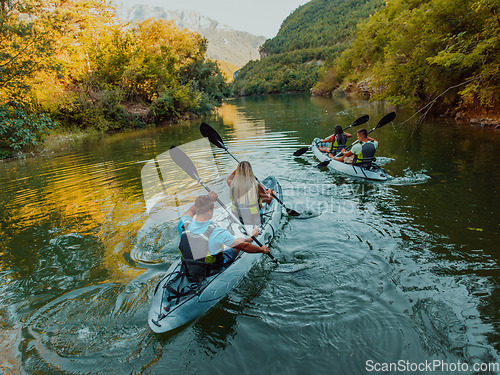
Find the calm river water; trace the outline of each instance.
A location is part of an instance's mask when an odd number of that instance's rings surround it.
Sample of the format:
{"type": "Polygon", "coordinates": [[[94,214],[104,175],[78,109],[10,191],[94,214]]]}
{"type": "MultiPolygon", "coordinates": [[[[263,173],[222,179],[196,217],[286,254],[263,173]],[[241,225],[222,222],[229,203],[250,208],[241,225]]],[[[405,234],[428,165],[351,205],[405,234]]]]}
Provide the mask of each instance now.
{"type": "MultiPolygon", "coordinates": [[[[465,126],[430,118],[418,126],[412,113],[378,104],[341,98],[313,98],[300,94],[228,100],[216,116],[153,130],[141,130],[90,138],[45,157],[0,163],[0,373],[49,374],[237,374],[498,373],[500,363],[500,271],[499,131],[465,126]],[[171,333],[156,335],[148,327],[147,316],[155,284],[177,255],[176,217],[203,191],[196,183],[173,172],[162,177],[171,186],[182,185],[183,192],[164,218],[151,221],[146,212],[142,174],[145,164],[171,147],[200,139],[199,126],[202,120],[214,126],[237,159],[251,161],[259,179],[273,173],[283,186],[286,205],[304,214],[299,218],[286,217],[270,248],[281,264],[277,265],[264,256],[241,283],[207,314],[171,333]],[[299,148],[309,145],[313,138],[330,136],[336,123],[346,126],[362,115],[369,114],[368,130],[393,109],[398,115],[392,123],[370,134],[379,141],[378,160],[392,177],[384,183],[366,182],[314,167],[318,162],[310,151],[299,158],[291,155],[299,148]]],[[[237,165],[224,151],[207,146],[200,154],[214,153],[219,175],[209,175],[198,165],[205,182],[217,191],[222,189],[222,181],[237,165]]]]}

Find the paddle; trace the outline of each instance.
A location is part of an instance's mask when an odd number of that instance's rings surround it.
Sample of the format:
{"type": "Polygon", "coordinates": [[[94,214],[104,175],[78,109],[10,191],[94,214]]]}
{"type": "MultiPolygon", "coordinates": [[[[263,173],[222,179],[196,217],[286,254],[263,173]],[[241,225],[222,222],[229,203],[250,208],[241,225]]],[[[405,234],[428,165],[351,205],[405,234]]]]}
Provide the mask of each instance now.
{"type": "MultiPolygon", "coordinates": [[[[208,138],[211,143],[212,143],[217,147],[223,149],[231,155],[235,161],[239,163],[238,159],[230,152],[224,144],[219,134],[209,125],[203,122],[200,127],[200,131],[203,136],[208,138]]],[[[273,194],[271,194],[286,210],[287,214],[291,216],[301,216],[298,212],[287,208],[282,201],[273,194]]],[[[266,190],[266,187],[259,181],[257,177],[255,177],[258,183],[266,190]]]]}
{"type": "MultiPolygon", "coordinates": [[[[370,130],[367,134],[368,134],[392,121],[393,121],[396,116],[396,112],[391,112],[383,117],[376,126],[376,127],[370,130]]],[[[318,168],[321,168],[326,166],[329,164],[332,159],[330,159],[322,162],[315,166],[318,168]]],[[[348,150],[354,146],[355,144],[359,143],[359,139],[346,148],[346,150],[348,150]]],[[[341,154],[337,154],[336,157],[340,155],[341,154]]]]}
{"type": "MultiPolygon", "coordinates": [[[[190,176],[190,177],[198,182],[209,192],[211,191],[209,187],[205,185],[198,175],[197,170],[194,164],[190,158],[180,149],[175,146],[171,146],[169,150],[170,155],[173,161],[190,176]]],[[[242,222],[235,217],[230,210],[228,210],[224,204],[217,197],[217,201],[219,204],[235,221],[240,223],[243,231],[245,235],[249,235],[248,234],[242,222]]],[[[263,246],[252,234],[252,238],[260,248],[263,246]]],[[[266,254],[276,263],[278,262],[270,252],[266,254]]]]}
{"type": "MultiPolygon", "coordinates": [[[[369,120],[369,116],[368,115],[364,115],[356,120],[350,125],[343,129],[343,132],[351,127],[360,125],[365,123],[369,120]]],[[[307,151],[308,151],[311,146],[307,146],[309,147],[305,147],[298,150],[293,153],[294,156],[300,156],[306,152],[307,151]]]]}

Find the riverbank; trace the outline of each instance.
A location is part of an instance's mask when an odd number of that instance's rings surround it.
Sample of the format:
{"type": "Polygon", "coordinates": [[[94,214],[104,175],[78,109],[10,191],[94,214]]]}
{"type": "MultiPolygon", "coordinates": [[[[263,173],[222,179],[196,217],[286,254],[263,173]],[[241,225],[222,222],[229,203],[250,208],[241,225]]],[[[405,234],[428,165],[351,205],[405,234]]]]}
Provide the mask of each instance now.
{"type": "Polygon", "coordinates": [[[481,113],[477,111],[450,111],[442,115],[442,117],[447,117],[452,118],[461,123],[468,123],[472,126],[476,126],[486,128],[491,128],[500,129],[500,113],[496,111],[492,113],[484,110],[485,113],[481,113]]]}
{"type": "MultiPolygon", "coordinates": [[[[138,128],[128,128],[108,130],[101,130],[89,129],[85,130],[76,127],[69,129],[55,129],[48,135],[39,149],[32,148],[18,152],[12,151],[10,157],[0,157],[0,163],[12,160],[23,159],[30,157],[48,156],[57,152],[64,151],[75,147],[89,137],[129,131],[138,128]]],[[[468,124],[473,127],[500,129],[500,111],[474,110],[476,111],[461,111],[450,109],[443,111],[436,111],[428,114],[437,117],[444,118],[459,124],[468,124]]],[[[191,121],[199,117],[199,116],[191,112],[186,112],[179,117],[173,117],[163,120],[156,124],[142,124],[148,128],[159,128],[176,124],[185,121],[191,121]]],[[[368,101],[371,96],[358,88],[354,89],[339,89],[335,92],[343,96],[361,99],[368,101]]],[[[145,116],[146,109],[130,103],[124,106],[126,111],[131,115],[140,113],[145,116]]]]}
{"type": "MultiPolygon", "coordinates": [[[[164,119],[157,123],[142,123],[142,126],[115,129],[99,130],[93,128],[83,129],[77,127],[67,128],[60,127],[53,129],[37,147],[32,145],[20,151],[16,151],[4,148],[0,148],[0,163],[22,159],[47,156],[72,149],[79,146],[83,142],[89,138],[115,134],[132,131],[139,129],[152,129],[170,126],[187,121],[191,121],[199,117],[199,116],[191,112],[186,112],[178,117],[172,117],[164,119]]],[[[125,107],[127,112],[131,115],[139,113],[140,111],[144,112],[144,109],[128,103],[125,107]]]]}
{"type": "Polygon", "coordinates": [[[45,139],[41,145],[40,150],[33,147],[20,151],[11,151],[11,156],[4,159],[0,158],[0,163],[16,160],[29,158],[33,158],[52,155],[52,154],[74,148],[81,144],[87,138],[105,133],[94,130],[88,130],[84,131],[79,129],[67,130],[63,131],[59,129],[51,132],[45,139]]]}
{"type": "MultiPolygon", "coordinates": [[[[429,111],[429,114],[439,117],[454,120],[458,123],[463,124],[469,123],[470,125],[485,128],[491,128],[500,129],[500,108],[493,108],[489,109],[479,106],[473,109],[457,109],[449,107],[436,106],[434,110],[429,111]]],[[[336,90],[339,93],[346,96],[350,96],[366,100],[370,100],[374,94],[373,90],[368,85],[367,81],[363,81],[357,84],[350,83],[343,87],[336,90]]]]}

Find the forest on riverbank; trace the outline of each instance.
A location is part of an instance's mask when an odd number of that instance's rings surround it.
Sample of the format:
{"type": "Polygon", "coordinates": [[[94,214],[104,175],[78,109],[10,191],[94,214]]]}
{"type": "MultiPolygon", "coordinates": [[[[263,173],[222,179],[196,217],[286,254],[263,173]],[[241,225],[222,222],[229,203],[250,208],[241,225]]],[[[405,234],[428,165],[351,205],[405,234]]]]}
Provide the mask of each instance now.
{"type": "Polygon", "coordinates": [[[123,22],[117,18],[109,2],[105,0],[78,1],[74,0],[0,0],[0,159],[10,157],[13,152],[36,146],[54,128],[75,130],[90,129],[101,131],[148,126],[189,116],[208,114],[230,94],[230,87],[215,62],[205,59],[207,40],[197,33],[178,28],[173,22],[151,19],[133,24],[123,22]]]}
{"type": "Polygon", "coordinates": [[[250,61],[240,70],[235,80],[235,94],[240,95],[253,95],[305,91],[309,91],[320,79],[326,66],[330,66],[351,43],[355,35],[357,23],[367,18],[377,10],[383,8],[384,0],[329,0],[313,0],[298,8],[284,20],[277,35],[273,38],[266,41],[260,49],[261,61],[250,61]]]}
{"type": "Polygon", "coordinates": [[[342,12],[344,2],[339,0],[313,0],[298,9],[285,20],[277,36],[263,45],[264,59],[247,64],[236,79],[236,92],[242,95],[311,90],[313,95],[329,95],[338,88],[347,93],[359,93],[368,98],[424,109],[423,113],[433,112],[461,118],[488,116],[499,119],[500,113],[500,37],[499,0],[389,0],[382,6],[374,0],[353,0],[349,8],[342,12]],[[292,54],[302,59],[289,59],[292,54]],[[358,22],[355,31],[350,27],[358,22]],[[314,71],[310,65],[318,66],[314,71]],[[306,81],[312,74],[317,75],[306,81]]]}
{"type": "Polygon", "coordinates": [[[500,21],[497,11],[500,7],[500,0],[397,0],[388,2],[385,8],[379,11],[358,27],[357,36],[350,48],[345,51],[332,67],[336,82],[346,88],[365,91],[375,100],[386,100],[394,104],[409,104],[419,107],[434,111],[465,115],[488,114],[495,116],[500,114],[500,21]]]}

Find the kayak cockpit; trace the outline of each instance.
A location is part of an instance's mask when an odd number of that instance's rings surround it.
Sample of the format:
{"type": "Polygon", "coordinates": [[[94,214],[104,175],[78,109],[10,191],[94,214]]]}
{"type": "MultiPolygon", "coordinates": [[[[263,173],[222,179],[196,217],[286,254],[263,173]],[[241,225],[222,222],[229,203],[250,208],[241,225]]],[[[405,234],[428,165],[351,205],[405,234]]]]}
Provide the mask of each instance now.
{"type": "Polygon", "coordinates": [[[354,163],[356,164],[342,162],[328,156],[328,151],[321,151],[319,147],[325,147],[329,144],[322,143],[319,138],[314,138],[311,146],[314,156],[323,163],[327,164],[328,168],[347,174],[351,176],[358,177],[370,180],[374,180],[383,181],[387,180],[388,175],[380,166],[375,163],[375,157],[365,158],[359,163],[354,163]]]}

